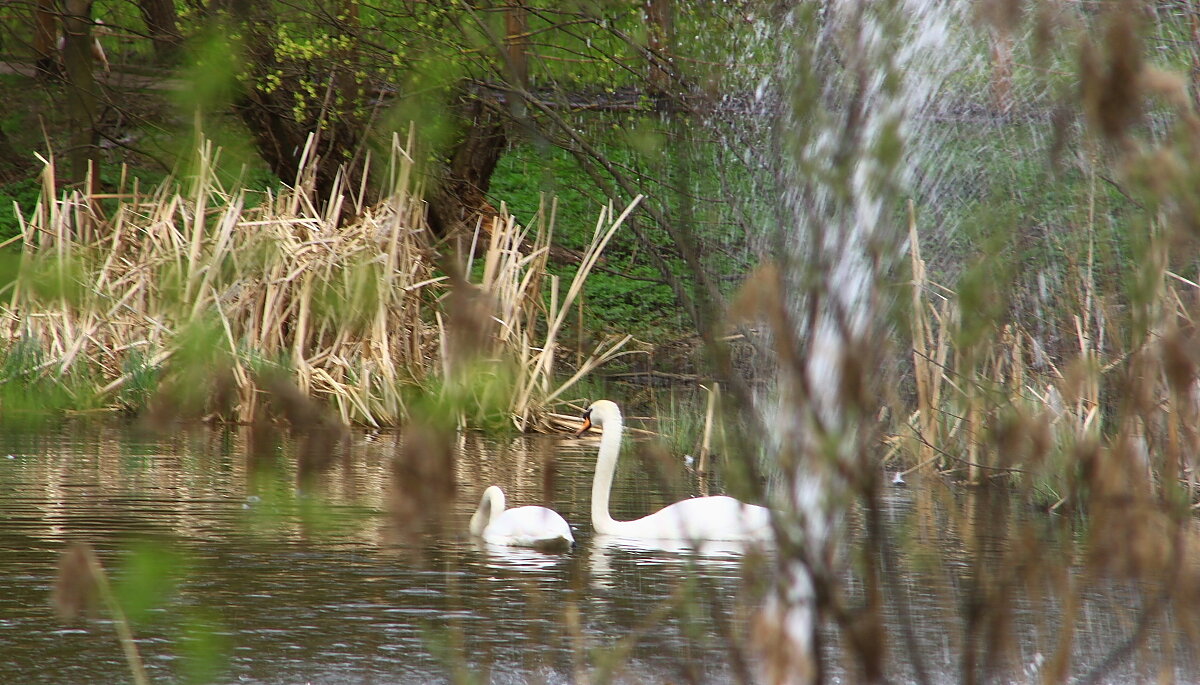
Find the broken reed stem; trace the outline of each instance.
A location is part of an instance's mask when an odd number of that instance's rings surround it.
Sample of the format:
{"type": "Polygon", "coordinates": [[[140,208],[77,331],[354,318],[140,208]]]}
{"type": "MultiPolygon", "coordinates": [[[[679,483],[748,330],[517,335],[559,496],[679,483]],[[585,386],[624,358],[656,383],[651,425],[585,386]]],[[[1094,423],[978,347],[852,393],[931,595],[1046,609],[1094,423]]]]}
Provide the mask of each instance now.
{"type": "Polygon", "coordinates": [[[939,438],[934,434],[936,405],[932,390],[934,374],[938,371],[930,364],[931,355],[928,344],[932,329],[924,296],[926,285],[926,267],[921,255],[914,205],[911,199],[908,203],[910,253],[912,268],[912,325],[914,374],[917,388],[918,444],[918,464],[930,464],[934,462],[934,446],[939,438]]]}
{"type": "Polygon", "coordinates": [[[109,612],[133,680],[136,685],[147,685],[149,681],[128,618],[117,601],[106,572],[91,545],[86,543],[76,543],[65,549],[60,557],[52,600],[59,615],[64,618],[75,618],[88,609],[97,595],[109,612]]]}
{"type": "Polygon", "coordinates": [[[708,398],[705,422],[697,465],[697,471],[702,474],[707,473],[710,453],[711,437],[716,406],[720,391],[720,383],[714,382],[711,389],[704,387],[708,394],[708,398]]]}

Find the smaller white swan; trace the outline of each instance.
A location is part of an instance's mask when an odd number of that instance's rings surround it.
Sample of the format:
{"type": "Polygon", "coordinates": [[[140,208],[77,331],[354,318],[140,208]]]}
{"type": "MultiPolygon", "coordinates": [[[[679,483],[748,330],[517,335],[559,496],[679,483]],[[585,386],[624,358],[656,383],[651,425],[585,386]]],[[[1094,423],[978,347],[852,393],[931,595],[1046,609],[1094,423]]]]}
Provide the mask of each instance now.
{"type": "Polygon", "coordinates": [[[620,448],[623,423],[619,407],[610,400],[599,400],[590,405],[583,417],[583,425],[576,435],[581,435],[594,425],[600,427],[602,432],[592,490],[591,517],[596,534],[648,540],[672,540],[699,543],[703,541],[747,541],[766,542],[772,539],[770,511],[765,507],[747,504],[728,496],[712,496],[687,499],[672,504],[650,515],[631,521],[616,521],[610,516],[609,499],[620,448]]]}
{"type": "Polygon", "coordinates": [[[500,487],[493,485],[485,490],[478,509],[470,519],[469,530],[474,535],[481,536],[485,542],[495,545],[529,547],[548,550],[570,548],[575,542],[568,523],[556,512],[548,508],[539,506],[524,506],[506,510],[505,496],[500,487]]]}

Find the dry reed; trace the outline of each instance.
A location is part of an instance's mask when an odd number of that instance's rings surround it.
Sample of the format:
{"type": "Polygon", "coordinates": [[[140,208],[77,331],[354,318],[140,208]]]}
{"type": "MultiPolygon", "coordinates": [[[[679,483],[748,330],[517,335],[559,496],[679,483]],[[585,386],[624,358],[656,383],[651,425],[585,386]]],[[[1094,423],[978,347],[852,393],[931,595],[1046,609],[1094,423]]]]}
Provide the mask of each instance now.
{"type": "MultiPolygon", "coordinates": [[[[330,402],[343,422],[379,426],[396,424],[406,417],[410,400],[444,381],[450,342],[443,322],[452,287],[426,222],[422,191],[410,152],[414,143],[411,131],[406,142],[393,137],[389,197],[374,206],[363,206],[361,190],[341,186],[321,204],[311,195],[317,150],[312,139],[304,152],[305,163],[293,186],[264,194],[254,206],[245,190],[226,190],[218,179],[219,150],[204,142],[186,192],[170,180],[148,194],[135,189],[101,196],[55,186],[55,159],[45,159],[42,196],[22,226],[22,270],[0,312],[0,336],[9,346],[19,340],[33,343],[45,353],[37,374],[54,378],[79,371],[95,380],[96,394],[108,405],[133,376],[127,363],[135,352],[146,366],[171,371],[186,344],[184,330],[215,330],[219,339],[200,340],[200,365],[228,368],[236,384],[236,402],[213,417],[248,423],[259,409],[255,366],[266,362],[284,368],[302,391],[330,402]]],[[[638,197],[619,216],[610,205],[601,212],[594,241],[565,296],[559,299],[558,280],[546,270],[554,216],[539,218],[531,249],[525,247],[530,232],[509,216],[496,220],[488,233],[478,290],[487,294],[487,309],[478,314],[498,323],[482,354],[518,369],[509,410],[521,430],[550,426],[538,416],[587,372],[615,356],[628,339],[604,342],[564,384],[554,387],[559,336],[566,316],[604,245],[638,204],[638,197]]]]}
{"type": "Polygon", "coordinates": [[[1055,509],[1069,502],[1075,485],[1090,493],[1096,484],[1064,478],[1095,449],[1125,452],[1156,487],[1168,489],[1184,483],[1195,501],[1198,494],[1191,456],[1200,450],[1200,435],[1191,427],[1200,422],[1200,389],[1193,345],[1191,302],[1200,294],[1200,285],[1167,270],[1165,260],[1152,260],[1153,297],[1134,306],[1136,317],[1121,314],[1120,307],[1097,296],[1092,252],[1075,275],[1069,305],[1060,314],[1064,327],[1074,332],[1071,349],[1064,355],[1047,355],[1047,344],[1016,321],[997,324],[980,351],[964,349],[958,342],[961,303],[957,292],[929,281],[916,240],[915,218],[911,227],[912,292],[911,331],[915,403],[896,415],[906,417],[892,443],[903,446],[915,470],[935,465],[974,484],[999,476],[1047,486],[1055,509]]]}

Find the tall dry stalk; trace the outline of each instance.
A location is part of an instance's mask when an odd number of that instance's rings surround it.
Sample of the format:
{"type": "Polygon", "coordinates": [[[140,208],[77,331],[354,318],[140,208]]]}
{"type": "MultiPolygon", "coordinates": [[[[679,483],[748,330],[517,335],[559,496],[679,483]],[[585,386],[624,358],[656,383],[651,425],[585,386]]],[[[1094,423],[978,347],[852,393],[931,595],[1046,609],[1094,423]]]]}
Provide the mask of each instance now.
{"type": "MultiPolygon", "coordinates": [[[[546,317],[546,334],[535,348],[530,337],[520,347],[522,354],[518,366],[519,370],[511,412],[520,430],[526,430],[548,405],[597,367],[622,354],[621,350],[633,336],[627,335],[615,341],[603,341],[568,379],[552,390],[551,386],[560,334],[573,305],[582,292],[583,286],[608,242],[644,198],[638,194],[618,216],[611,203],[603,208],[598,218],[592,241],[585,250],[579,266],[567,291],[560,301],[557,277],[551,276],[550,299],[546,317]]],[[[535,253],[543,263],[548,253],[548,238],[545,243],[535,243],[535,253]]]]}
{"type": "Polygon", "coordinates": [[[925,302],[926,292],[929,287],[925,263],[921,256],[914,205],[909,201],[909,238],[912,275],[911,326],[912,334],[913,364],[917,395],[917,404],[915,415],[917,426],[917,444],[914,450],[918,456],[917,468],[929,468],[938,457],[935,447],[940,441],[938,415],[944,365],[949,346],[947,337],[944,333],[935,340],[935,330],[931,318],[934,312],[933,305],[925,302]]]}

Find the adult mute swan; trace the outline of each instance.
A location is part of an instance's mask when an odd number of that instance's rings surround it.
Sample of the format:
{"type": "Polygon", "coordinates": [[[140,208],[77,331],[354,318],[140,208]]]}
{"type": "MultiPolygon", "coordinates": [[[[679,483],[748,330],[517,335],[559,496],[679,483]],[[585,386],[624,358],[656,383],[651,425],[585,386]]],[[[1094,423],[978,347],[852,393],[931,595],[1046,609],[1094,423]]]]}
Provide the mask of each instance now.
{"type": "Polygon", "coordinates": [[[610,400],[600,400],[591,404],[583,415],[584,423],[577,435],[581,435],[594,425],[602,429],[596,468],[592,488],[591,515],[593,526],[598,534],[637,539],[699,541],[712,540],[765,541],[771,538],[770,511],[763,507],[743,503],[729,496],[710,496],[681,500],[643,518],[630,521],[615,521],[609,513],[609,498],[620,448],[623,426],[622,416],[617,405],[610,400]]]}
{"type": "Polygon", "coordinates": [[[477,511],[471,517],[469,527],[470,533],[482,537],[485,542],[497,545],[528,547],[540,549],[559,549],[571,547],[575,542],[568,524],[558,513],[548,508],[539,506],[524,506],[506,510],[505,496],[500,487],[494,485],[486,488],[477,511]]]}

